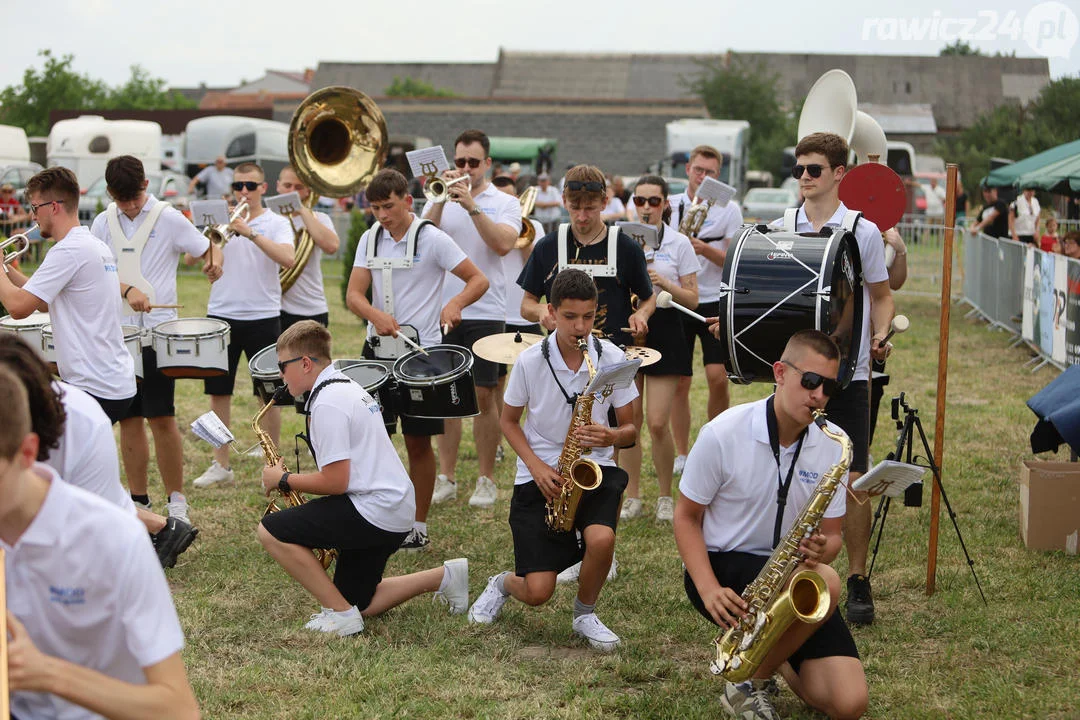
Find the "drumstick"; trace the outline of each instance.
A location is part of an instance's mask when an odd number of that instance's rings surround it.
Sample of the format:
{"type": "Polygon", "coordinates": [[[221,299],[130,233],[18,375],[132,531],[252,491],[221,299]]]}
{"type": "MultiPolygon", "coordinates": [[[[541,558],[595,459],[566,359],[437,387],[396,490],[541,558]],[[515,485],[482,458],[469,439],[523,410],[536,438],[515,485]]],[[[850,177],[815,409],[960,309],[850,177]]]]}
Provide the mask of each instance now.
{"type": "Polygon", "coordinates": [[[425,355],[430,355],[427,351],[417,343],[409,338],[408,336],[403,333],[399,333],[395,336],[403,340],[409,345],[418,351],[425,355]]]}
{"type": "Polygon", "coordinates": [[[159,305],[150,305],[147,307],[151,310],[158,309],[183,309],[185,305],[179,304],[163,304],[159,305]]]}
{"type": "Polygon", "coordinates": [[[881,342],[881,345],[885,345],[895,333],[904,333],[910,326],[910,322],[906,315],[896,315],[893,319],[891,325],[891,329],[881,342]]]}
{"type": "Polygon", "coordinates": [[[674,301],[672,294],[666,290],[661,292],[657,295],[656,302],[657,306],[665,309],[672,308],[676,309],[706,324],[707,319],[701,315],[689,309],[674,301]]]}
{"type": "Polygon", "coordinates": [[[442,326],[442,333],[444,336],[448,334],[450,330],[450,324],[445,322],[442,326]]]}

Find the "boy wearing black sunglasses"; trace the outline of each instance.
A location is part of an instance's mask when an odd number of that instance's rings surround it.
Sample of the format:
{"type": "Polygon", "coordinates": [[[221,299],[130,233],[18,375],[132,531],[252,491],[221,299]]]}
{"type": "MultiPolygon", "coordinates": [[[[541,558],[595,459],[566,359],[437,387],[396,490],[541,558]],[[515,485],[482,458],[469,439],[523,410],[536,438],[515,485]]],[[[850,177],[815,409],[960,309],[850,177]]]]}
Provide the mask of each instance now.
{"type": "MultiPolygon", "coordinates": [[[[815,329],[794,333],[773,368],[777,391],[769,398],[731,408],[703,426],[687,459],[674,516],[674,535],[685,567],[684,584],[688,598],[700,614],[716,625],[728,628],[748,609],[740,594],[767,563],[779,540],[786,536],[813,495],[821,475],[838,462],[843,449],[814,425],[811,412],[824,406],[837,385],[839,350],[832,339],[815,329]]],[[[855,643],[841,616],[835,612],[841,590],[840,577],[829,565],[839,553],[845,510],[845,491],[842,486],[833,495],[816,532],[799,543],[805,567],[822,575],[830,595],[828,617],[817,624],[792,623],[750,681],[726,684],[720,702],[734,717],[777,718],[770,696],[774,690],[773,674],[779,670],[790,688],[808,704],[832,717],[859,717],[869,703],[866,680],[855,643]]]]}

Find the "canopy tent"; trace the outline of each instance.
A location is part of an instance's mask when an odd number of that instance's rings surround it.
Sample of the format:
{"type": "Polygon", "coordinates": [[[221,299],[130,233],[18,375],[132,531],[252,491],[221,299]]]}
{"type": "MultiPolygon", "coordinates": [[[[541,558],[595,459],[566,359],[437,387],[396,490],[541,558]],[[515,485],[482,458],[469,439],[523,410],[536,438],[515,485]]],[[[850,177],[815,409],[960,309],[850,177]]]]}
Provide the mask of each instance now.
{"type": "MultiPolygon", "coordinates": [[[[1013,187],[1021,183],[1021,177],[1038,172],[1063,161],[1080,157],[1080,138],[1046,150],[1012,164],[995,169],[984,179],[983,184],[990,187],[1013,187]]],[[[1080,189],[1080,182],[1072,187],[1080,189]]]]}
{"type": "Polygon", "coordinates": [[[1063,195],[1080,195],[1080,152],[1072,156],[1064,158],[1039,169],[1020,175],[1017,181],[1019,188],[1034,187],[1063,195]]]}

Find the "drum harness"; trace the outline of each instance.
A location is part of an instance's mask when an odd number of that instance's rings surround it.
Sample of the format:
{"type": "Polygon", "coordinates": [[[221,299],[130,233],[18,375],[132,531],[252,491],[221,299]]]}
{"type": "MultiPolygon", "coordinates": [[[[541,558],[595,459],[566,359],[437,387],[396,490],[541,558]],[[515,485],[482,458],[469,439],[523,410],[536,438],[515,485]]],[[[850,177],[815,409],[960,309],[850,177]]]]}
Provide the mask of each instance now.
{"type": "MultiPolygon", "coordinates": [[[[392,284],[392,274],[394,269],[410,269],[413,264],[419,233],[424,226],[433,225],[429,220],[418,219],[409,227],[404,240],[406,248],[404,257],[378,257],[376,249],[384,228],[376,221],[371,229],[372,234],[368,243],[366,257],[369,270],[381,269],[383,311],[394,317],[394,298],[392,284]]],[[[395,347],[390,349],[390,357],[380,358],[378,353],[374,354],[381,359],[392,359],[398,357],[406,349],[404,343],[399,341],[386,343],[395,347]]],[[[375,351],[375,343],[371,343],[373,352],[375,351]]],[[[397,338],[385,338],[390,341],[397,338]]],[[[415,340],[419,341],[418,334],[415,340]]]]}
{"type": "MultiPolygon", "coordinates": [[[[124,233],[119,220],[119,212],[115,202],[110,203],[105,212],[111,238],[116,248],[118,276],[122,282],[135,286],[147,295],[152,305],[154,302],[155,290],[141,274],[141,255],[146,243],[162,212],[169,207],[169,203],[159,200],[149,212],[146,219],[130,238],[124,233]]],[[[123,309],[124,315],[137,315],[137,314],[124,299],[123,309]]]]}
{"type": "MultiPolygon", "coordinates": [[[[303,440],[307,446],[317,467],[317,457],[312,443],[310,438],[311,434],[311,411],[314,401],[320,392],[328,385],[338,383],[355,382],[348,378],[334,378],[332,377],[317,385],[309,394],[304,406],[303,413],[305,417],[305,429],[304,433],[298,433],[297,437],[303,440]]],[[[297,466],[299,469],[299,452],[297,448],[297,466]]]]}
{"type": "Polygon", "coordinates": [[[617,240],[620,230],[619,226],[613,226],[608,229],[606,264],[599,265],[581,264],[568,261],[568,239],[570,224],[564,223],[558,227],[558,268],[559,272],[569,268],[581,270],[591,277],[617,277],[617,240]]]}

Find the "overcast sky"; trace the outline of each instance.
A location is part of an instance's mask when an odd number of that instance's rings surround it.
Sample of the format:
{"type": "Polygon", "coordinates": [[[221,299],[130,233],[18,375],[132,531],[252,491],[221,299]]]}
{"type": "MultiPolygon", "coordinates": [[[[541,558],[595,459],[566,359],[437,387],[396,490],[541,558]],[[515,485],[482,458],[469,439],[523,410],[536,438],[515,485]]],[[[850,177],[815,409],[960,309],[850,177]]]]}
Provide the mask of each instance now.
{"type": "Polygon", "coordinates": [[[141,0],[0,0],[6,20],[0,87],[20,83],[26,67],[41,67],[38,49],[51,48],[55,54],[74,54],[76,70],[114,86],[125,81],[135,63],[174,86],[231,86],[260,77],[267,68],[289,70],[315,68],[320,61],[495,61],[500,46],[510,50],[622,52],[703,52],[738,51],[933,55],[960,36],[987,54],[1015,51],[1019,57],[1049,56],[1051,77],[1080,76],[1077,13],[1064,3],[990,0],[945,3],[920,0],[884,4],[838,0],[818,3],[689,1],[669,4],[655,0],[621,0],[614,2],[479,0],[415,1],[231,2],[141,0]]]}

